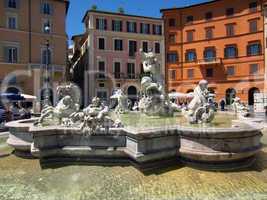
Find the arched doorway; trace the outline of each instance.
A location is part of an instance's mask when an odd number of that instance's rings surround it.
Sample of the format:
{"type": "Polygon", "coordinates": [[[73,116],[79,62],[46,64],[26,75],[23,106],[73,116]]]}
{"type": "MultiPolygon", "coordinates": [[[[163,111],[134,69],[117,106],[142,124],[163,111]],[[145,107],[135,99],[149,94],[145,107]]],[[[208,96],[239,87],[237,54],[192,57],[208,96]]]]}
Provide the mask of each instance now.
{"type": "Polygon", "coordinates": [[[192,89],[188,89],[186,93],[191,93],[195,91],[192,89]]]}
{"type": "Polygon", "coordinates": [[[228,88],[226,91],[225,97],[226,99],[226,104],[228,105],[232,104],[235,97],[236,97],[236,93],[235,89],[231,88],[228,88]]]}
{"type": "Polygon", "coordinates": [[[254,105],[254,95],[255,93],[259,93],[261,91],[257,88],[255,87],[251,88],[250,88],[248,92],[248,105],[254,105]]]}
{"type": "Polygon", "coordinates": [[[132,106],[133,104],[137,99],[137,90],[135,86],[129,86],[127,90],[127,94],[129,99],[132,101],[132,106]]]}

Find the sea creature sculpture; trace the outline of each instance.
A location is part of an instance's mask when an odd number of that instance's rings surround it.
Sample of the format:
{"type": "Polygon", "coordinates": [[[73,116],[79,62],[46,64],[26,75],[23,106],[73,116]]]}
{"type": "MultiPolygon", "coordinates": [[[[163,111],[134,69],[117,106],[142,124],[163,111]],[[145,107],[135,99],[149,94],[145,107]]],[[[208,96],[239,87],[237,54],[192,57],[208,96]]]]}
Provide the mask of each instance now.
{"type": "Polygon", "coordinates": [[[208,89],[208,82],[205,80],[201,80],[198,85],[194,90],[194,96],[192,100],[189,104],[187,109],[183,112],[186,117],[190,123],[207,123],[211,122],[214,118],[213,98],[213,95],[211,95],[208,89]]]}

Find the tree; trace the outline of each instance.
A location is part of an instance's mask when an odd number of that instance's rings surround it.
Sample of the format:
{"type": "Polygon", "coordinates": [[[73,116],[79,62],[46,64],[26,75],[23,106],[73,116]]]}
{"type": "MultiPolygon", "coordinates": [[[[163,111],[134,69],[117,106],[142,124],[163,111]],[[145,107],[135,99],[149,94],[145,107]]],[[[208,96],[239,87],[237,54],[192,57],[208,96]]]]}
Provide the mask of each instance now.
{"type": "Polygon", "coordinates": [[[93,10],[97,10],[97,4],[96,6],[95,4],[91,6],[92,11],[93,10]]]}
{"type": "Polygon", "coordinates": [[[119,13],[123,14],[125,12],[123,7],[119,7],[118,10],[119,13]]]}

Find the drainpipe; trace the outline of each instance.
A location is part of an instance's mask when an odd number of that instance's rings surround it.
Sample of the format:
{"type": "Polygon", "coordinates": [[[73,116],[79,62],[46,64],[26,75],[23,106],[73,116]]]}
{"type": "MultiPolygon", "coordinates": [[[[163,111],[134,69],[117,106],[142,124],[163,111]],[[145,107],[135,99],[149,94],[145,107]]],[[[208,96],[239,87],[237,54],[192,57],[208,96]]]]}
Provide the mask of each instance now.
{"type": "Polygon", "coordinates": [[[32,49],[31,48],[31,41],[32,43],[31,39],[32,35],[31,30],[32,29],[31,26],[31,0],[29,0],[28,3],[29,3],[28,8],[28,18],[29,32],[29,63],[33,62],[32,61],[32,58],[31,55],[32,57],[31,53],[32,49]]]}
{"type": "Polygon", "coordinates": [[[183,81],[183,62],[184,64],[183,59],[183,55],[184,57],[183,52],[183,27],[182,20],[183,18],[182,17],[183,15],[181,10],[180,15],[180,20],[181,34],[181,51],[180,55],[181,59],[181,81],[183,81]]]}

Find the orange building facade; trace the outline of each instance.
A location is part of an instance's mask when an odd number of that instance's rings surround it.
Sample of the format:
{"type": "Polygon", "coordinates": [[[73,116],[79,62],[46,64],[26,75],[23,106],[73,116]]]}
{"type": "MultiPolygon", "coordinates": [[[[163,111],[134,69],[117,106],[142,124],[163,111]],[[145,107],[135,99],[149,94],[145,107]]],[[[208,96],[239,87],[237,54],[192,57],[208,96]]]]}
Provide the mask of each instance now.
{"type": "Polygon", "coordinates": [[[209,2],[182,8],[164,9],[160,11],[163,13],[165,35],[166,57],[166,83],[168,91],[187,92],[191,92],[195,86],[200,80],[205,79],[209,81],[209,89],[216,94],[216,100],[219,101],[224,98],[229,105],[235,96],[240,97],[242,101],[252,105],[254,101],[254,92],[264,92],[265,62],[264,53],[265,49],[263,1],[257,0],[217,0],[209,2]]]}
{"type": "Polygon", "coordinates": [[[1,92],[11,92],[16,91],[40,97],[44,79],[43,75],[47,62],[48,62],[54,88],[64,79],[64,75],[67,59],[67,36],[65,30],[65,21],[69,3],[68,0],[0,0],[0,14],[1,12],[0,23],[0,76],[1,92]],[[46,44],[48,40],[49,46],[48,51],[46,44]],[[50,28],[46,30],[45,27],[49,27],[50,28]]]}

